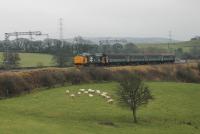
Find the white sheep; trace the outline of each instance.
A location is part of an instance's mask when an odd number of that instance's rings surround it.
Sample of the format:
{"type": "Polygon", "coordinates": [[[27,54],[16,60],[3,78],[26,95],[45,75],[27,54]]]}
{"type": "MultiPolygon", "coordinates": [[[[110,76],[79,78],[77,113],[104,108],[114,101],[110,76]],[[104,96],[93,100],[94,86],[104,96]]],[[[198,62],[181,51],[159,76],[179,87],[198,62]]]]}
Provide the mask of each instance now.
{"type": "Polygon", "coordinates": [[[69,94],[71,92],[68,90],[66,90],[66,94],[69,94]]]}
{"type": "Polygon", "coordinates": [[[106,95],[105,94],[101,94],[102,97],[106,98],[106,95]]]}
{"type": "Polygon", "coordinates": [[[88,89],[88,92],[94,93],[95,91],[96,90],[88,89]]]}
{"type": "Polygon", "coordinates": [[[105,96],[106,99],[111,99],[111,97],[109,96],[105,96]]]}
{"type": "Polygon", "coordinates": [[[79,95],[81,95],[81,92],[76,93],[79,95]]]}
{"type": "Polygon", "coordinates": [[[88,91],[84,91],[85,94],[88,94],[88,91]]]}
{"type": "Polygon", "coordinates": [[[96,93],[99,94],[101,93],[100,90],[96,90],[96,93]]]}
{"type": "Polygon", "coordinates": [[[107,102],[110,104],[113,104],[114,100],[113,99],[109,99],[107,102]]]}
{"type": "Polygon", "coordinates": [[[82,92],[84,92],[86,90],[84,89],[78,89],[82,92]]]}
{"type": "Polygon", "coordinates": [[[103,92],[102,94],[107,95],[108,93],[107,92],[103,92]]]}
{"type": "Polygon", "coordinates": [[[75,97],[75,94],[72,94],[69,96],[74,97],[75,97]]]}
{"type": "Polygon", "coordinates": [[[89,97],[93,97],[94,95],[93,94],[89,94],[89,97]]]}
{"type": "Polygon", "coordinates": [[[103,96],[107,96],[108,93],[106,92],[102,92],[101,96],[102,95],[103,96]]]}

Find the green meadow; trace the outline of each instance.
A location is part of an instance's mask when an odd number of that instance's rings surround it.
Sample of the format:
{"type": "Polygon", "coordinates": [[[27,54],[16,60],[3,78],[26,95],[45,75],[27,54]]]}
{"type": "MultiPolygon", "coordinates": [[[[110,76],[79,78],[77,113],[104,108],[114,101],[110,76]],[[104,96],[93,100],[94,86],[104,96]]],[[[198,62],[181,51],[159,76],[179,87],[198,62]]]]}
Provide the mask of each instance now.
{"type": "MultiPolygon", "coordinates": [[[[44,66],[52,66],[54,65],[52,61],[52,55],[47,54],[31,53],[21,53],[19,54],[21,59],[20,63],[20,67],[36,67],[41,65],[44,66]]],[[[2,63],[2,53],[0,53],[0,59],[2,63]]]]}
{"type": "Polygon", "coordinates": [[[139,123],[134,125],[132,118],[132,114],[130,110],[119,107],[116,101],[116,97],[115,93],[118,87],[117,83],[108,83],[86,84],[81,85],[60,87],[47,90],[45,89],[37,90],[29,94],[4,100],[0,100],[0,133],[3,134],[78,134],[151,134],[200,134],[200,84],[173,83],[167,82],[147,82],[150,88],[154,97],[154,99],[146,106],[141,107],[138,112],[139,123]],[[108,104],[105,99],[95,94],[94,97],[90,97],[86,94],[78,96],[73,98],[64,92],[69,89],[71,93],[76,93],[81,88],[89,89],[87,88],[97,89],[108,92],[114,99],[114,104],[108,104]]]}
{"type": "Polygon", "coordinates": [[[149,47],[154,48],[164,49],[168,50],[168,44],[171,51],[173,51],[179,48],[182,48],[183,51],[186,52],[190,51],[191,48],[196,46],[199,47],[200,47],[200,41],[196,40],[197,41],[191,41],[179,42],[173,43],[167,44],[169,43],[154,44],[138,44],[136,45],[140,48],[144,48],[144,49],[149,47]]]}

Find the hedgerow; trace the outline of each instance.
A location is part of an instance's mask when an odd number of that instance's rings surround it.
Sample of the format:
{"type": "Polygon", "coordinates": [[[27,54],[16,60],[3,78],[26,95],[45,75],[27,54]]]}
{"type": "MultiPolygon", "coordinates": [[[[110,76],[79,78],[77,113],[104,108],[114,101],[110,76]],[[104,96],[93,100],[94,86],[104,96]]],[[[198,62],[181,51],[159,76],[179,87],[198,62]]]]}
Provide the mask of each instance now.
{"type": "Polygon", "coordinates": [[[34,89],[44,87],[51,88],[57,85],[64,85],[65,83],[76,84],[93,82],[108,81],[118,81],[122,75],[125,75],[130,73],[134,73],[140,75],[144,80],[169,81],[192,82],[200,82],[200,75],[198,72],[198,67],[196,66],[169,65],[148,67],[145,70],[144,67],[142,69],[138,68],[133,70],[124,68],[120,69],[116,69],[112,70],[111,68],[95,67],[85,67],[78,69],[79,68],[67,69],[51,68],[20,72],[4,72],[0,73],[0,98],[5,98],[14,96],[19,95],[23,93],[30,93],[34,89]]]}

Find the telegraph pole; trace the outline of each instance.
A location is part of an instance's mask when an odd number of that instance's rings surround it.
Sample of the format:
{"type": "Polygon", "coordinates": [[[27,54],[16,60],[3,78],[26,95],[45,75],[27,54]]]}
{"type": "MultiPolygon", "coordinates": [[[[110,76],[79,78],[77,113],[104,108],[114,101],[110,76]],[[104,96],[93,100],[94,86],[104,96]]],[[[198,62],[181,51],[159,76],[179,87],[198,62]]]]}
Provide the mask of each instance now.
{"type": "Polygon", "coordinates": [[[172,31],[170,30],[168,34],[169,38],[168,49],[169,51],[170,47],[170,44],[172,44],[172,31]]]}
{"type": "Polygon", "coordinates": [[[5,65],[10,64],[7,62],[9,62],[8,58],[9,52],[9,45],[8,47],[9,43],[9,37],[6,33],[5,35],[5,39],[6,51],[6,58],[4,62],[6,63],[4,63],[5,65]]]}
{"type": "Polygon", "coordinates": [[[61,42],[61,45],[62,47],[64,43],[63,38],[63,19],[61,17],[59,20],[59,33],[60,31],[59,35],[60,33],[59,37],[61,42]]]}

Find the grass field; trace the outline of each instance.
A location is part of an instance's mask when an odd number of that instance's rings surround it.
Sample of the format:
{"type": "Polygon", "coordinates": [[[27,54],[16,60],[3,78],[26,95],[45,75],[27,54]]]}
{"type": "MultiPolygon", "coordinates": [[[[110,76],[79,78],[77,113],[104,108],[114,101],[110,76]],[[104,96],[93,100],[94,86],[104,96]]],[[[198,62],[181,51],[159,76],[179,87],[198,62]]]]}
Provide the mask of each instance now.
{"type": "Polygon", "coordinates": [[[117,83],[87,84],[76,86],[71,86],[52,89],[51,90],[37,91],[31,94],[0,101],[0,133],[5,134],[67,134],[132,134],[179,134],[199,134],[200,130],[200,109],[199,105],[200,99],[200,85],[198,84],[170,83],[160,82],[149,82],[148,84],[150,87],[155,98],[148,106],[141,108],[138,114],[139,118],[139,124],[134,124],[132,120],[132,113],[127,109],[122,109],[116,104],[107,104],[103,98],[97,96],[90,98],[85,95],[73,99],[66,95],[64,90],[68,89],[73,92],[80,88],[89,88],[98,89],[109,92],[115,99],[114,93],[117,87],[117,83]],[[113,122],[114,126],[101,125],[100,122],[108,122],[106,121],[113,122]]]}
{"type": "MultiPolygon", "coordinates": [[[[52,59],[52,55],[47,54],[31,53],[20,53],[20,59],[21,57],[20,66],[23,67],[35,67],[39,65],[37,64],[42,64],[44,66],[52,66],[53,64],[52,59]]],[[[0,59],[2,62],[2,53],[0,53],[0,59]]]]}
{"type": "MultiPolygon", "coordinates": [[[[179,48],[182,48],[184,52],[188,52],[192,47],[196,46],[200,47],[200,41],[196,40],[198,41],[189,41],[181,42],[173,43],[169,44],[170,51],[171,49],[172,51],[179,48]]],[[[165,49],[168,50],[168,43],[164,43],[160,44],[138,44],[137,46],[140,48],[146,48],[150,47],[155,48],[165,49]]]]}

